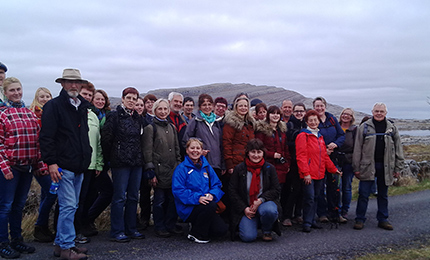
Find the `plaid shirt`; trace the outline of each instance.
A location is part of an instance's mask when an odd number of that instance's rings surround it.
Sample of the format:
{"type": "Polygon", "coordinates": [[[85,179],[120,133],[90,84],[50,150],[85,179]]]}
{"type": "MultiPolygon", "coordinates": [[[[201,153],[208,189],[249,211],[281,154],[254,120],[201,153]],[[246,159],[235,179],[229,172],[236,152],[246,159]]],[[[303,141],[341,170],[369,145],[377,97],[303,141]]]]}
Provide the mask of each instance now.
{"type": "Polygon", "coordinates": [[[0,168],[5,176],[12,175],[12,171],[10,166],[17,165],[31,165],[35,171],[44,172],[48,167],[41,161],[41,156],[38,139],[40,130],[38,119],[33,112],[26,108],[15,108],[11,107],[7,108],[3,107],[0,111],[0,168]]]}

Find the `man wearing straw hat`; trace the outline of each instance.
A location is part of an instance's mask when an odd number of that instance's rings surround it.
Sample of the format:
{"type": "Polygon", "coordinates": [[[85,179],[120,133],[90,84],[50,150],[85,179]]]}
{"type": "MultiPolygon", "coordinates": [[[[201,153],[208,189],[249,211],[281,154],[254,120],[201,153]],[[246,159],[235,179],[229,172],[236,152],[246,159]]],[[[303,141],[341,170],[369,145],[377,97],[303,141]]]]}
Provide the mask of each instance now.
{"type": "Polygon", "coordinates": [[[53,99],[44,105],[44,109],[42,117],[42,128],[40,134],[40,144],[43,161],[48,164],[50,174],[53,182],[59,183],[58,193],[59,214],[55,244],[54,255],[59,256],[63,259],[87,259],[86,254],[88,250],[85,248],[77,248],[74,241],[75,237],[74,218],[78,203],[81,186],[83,178],[83,172],[89,167],[91,156],[91,149],[88,136],[87,109],[91,104],[79,95],[82,85],[89,82],[81,78],[80,70],[74,69],[64,69],[62,77],[55,80],[62,85],[62,89],[59,96],[53,99]]]}

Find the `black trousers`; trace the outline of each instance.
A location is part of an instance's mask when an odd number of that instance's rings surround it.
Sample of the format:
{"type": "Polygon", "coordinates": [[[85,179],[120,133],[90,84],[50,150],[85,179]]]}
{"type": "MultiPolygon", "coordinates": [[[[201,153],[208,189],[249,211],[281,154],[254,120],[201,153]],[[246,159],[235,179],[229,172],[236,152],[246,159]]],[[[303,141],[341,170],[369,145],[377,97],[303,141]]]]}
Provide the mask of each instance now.
{"type": "Polygon", "coordinates": [[[194,207],[192,212],[186,221],[192,224],[192,227],[190,233],[192,235],[202,239],[208,239],[212,237],[220,237],[225,235],[228,230],[228,226],[216,212],[217,206],[215,202],[211,201],[209,204],[205,205],[200,204],[194,207]]]}

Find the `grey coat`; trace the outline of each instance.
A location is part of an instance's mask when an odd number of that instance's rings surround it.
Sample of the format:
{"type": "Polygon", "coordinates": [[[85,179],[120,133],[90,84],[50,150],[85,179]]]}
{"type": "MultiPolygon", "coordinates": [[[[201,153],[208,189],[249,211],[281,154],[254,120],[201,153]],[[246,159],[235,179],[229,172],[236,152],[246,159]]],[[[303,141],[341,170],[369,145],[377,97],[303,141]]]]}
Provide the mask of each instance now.
{"type": "Polygon", "coordinates": [[[203,150],[209,150],[209,153],[205,156],[211,166],[218,169],[224,169],[223,157],[222,150],[222,134],[223,130],[220,121],[223,119],[219,118],[211,124],[204,120],[198,112],[196,117],[190,119],[186,131],[182,140],[183,147],[186,147],[186,142],[192,137],[200,138],[203,143],[203,150]]]}
{"type": "MultiPolygon", "coordinates": [[[[359,126],[356,136],[353,155],[353,163],[352,163],[354,172],[359,172],[360,180],[366,181],[369,180],[374,180],[375,176],[375,165],[374,156],[376,145],[376,130],[371,118],[359,126]],[[365,124],[367,124],[367,134],[364,134],[365,130],[365,124]]],[[[388,187],[393,184],[394,180],[393,174],[398,173],[403,169],[404,157],[399,132],[392,122],[386,119],[387,122],[386,135],[384,135],[385,146],[384,159],[384,165],[385,183],[388,187]]]]}
{"type": "Polygon", "coordinates": [[[173,125],[167,121],[160,121],[154,116],[153,124],[149,124],[144,128],[143,143],[143,152],[145,165],[144,166],[144,170],[154,169],[158,182],[157,187],[165,189],[171,188],[172,178],[175,167],[180,164],[181,160],[178,138],[177,137],[177,132],[173,125]],[[157,128],[154,131],[153,127],[157,128]]]}

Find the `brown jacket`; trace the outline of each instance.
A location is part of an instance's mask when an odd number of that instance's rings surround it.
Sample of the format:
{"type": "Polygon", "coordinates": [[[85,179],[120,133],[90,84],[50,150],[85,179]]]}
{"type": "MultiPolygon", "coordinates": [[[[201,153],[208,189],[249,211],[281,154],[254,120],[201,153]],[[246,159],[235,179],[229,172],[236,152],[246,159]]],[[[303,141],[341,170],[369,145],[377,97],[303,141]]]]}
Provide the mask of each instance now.
{"type": "Polygon", "coordinates": [[[247,142],[255,137],[254,134],[255,119],[250,117],[240,118],[235,112],[231,112],[226,116],[225,120],[225,124],[223,130],[223,149],[226,168],[228,170],[233,168],[240,163],[244,161],[245,155],[245,149],[247,142]]]}

